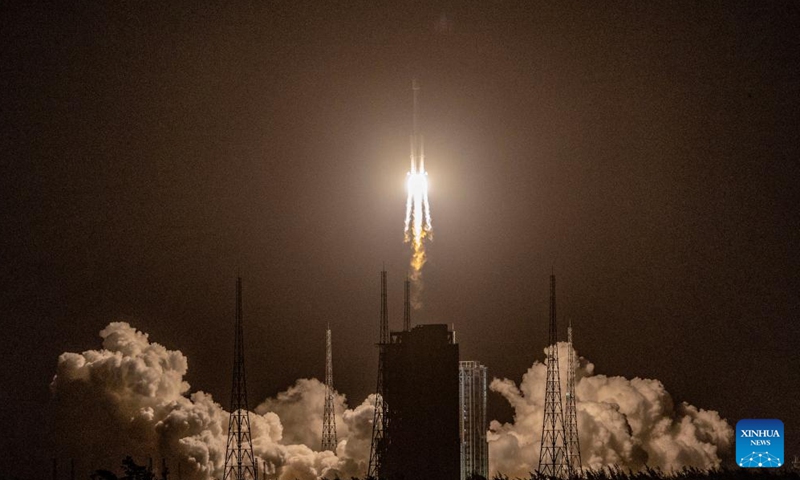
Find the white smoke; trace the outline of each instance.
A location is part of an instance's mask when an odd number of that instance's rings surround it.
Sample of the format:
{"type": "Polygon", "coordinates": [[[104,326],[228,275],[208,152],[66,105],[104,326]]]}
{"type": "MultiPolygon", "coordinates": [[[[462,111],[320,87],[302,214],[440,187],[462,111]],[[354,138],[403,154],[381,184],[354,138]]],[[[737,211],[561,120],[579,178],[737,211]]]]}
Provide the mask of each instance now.
{"type": "MultiPolygon", "coordinates": [[[[114,322],[102,330],[103,348],[80,353],[64,353],[59,357],[56,375],[51,383],[60,453],[94,469],[115,469],[125,455],[131,455],[141,463],[146,457],[169,458],[175,472],[174,460],[180,459],[183,477],[194,480],[222,478],[229,414],[205,392],[189,393],[190,385],[183,380],[188,368],[187,358],[179,351],[167,350],[164,346],[150,342],[147,335],[122,322],[114,322]]],[[[336,408],[339,443],[336,453],[316,451],[320,443],[323,384],[313,380],[302,380],[275,399],[268,399],[250,414],[254,453],[284,480],[340,476],[363,476],[366,470],[374,402],[372,396],[352,411],[347,408],[344,396],[336,395],[336,408]]]]}
{"type": "MultiPolygon", "coordinates": [[[[325,385],[317,379],[300,379],[291,387],[274,398],[267,399],[255,409],[256,413],[263,414],[270,412],[275,414],[279,417],[284,428],[284,444],[301,444],[310,449],[320,448],[323,419],[323,413],[326,389],[325,385]]],[[[374,395],[370,396],[359,406],[352,410],[347,408],[345,395],[335,393],[334,398],[334,408],[338,442],[335,454],[343,463],[330,468],[336,468],[340,476],[354,472],[366,472],[370,446],[374,408],[374,395]]]]}
{"type": "MultiPolygon", "coordinates": [[[[147,457],[168,458],[175,473],[175,461],[180,459],[184,478],[195,480],[222,478],[229,414],[207,392],[192,392],[184,378],[189,365],[183,353],[166,349],[126,323],[115,322],[100,331],[103,349],[61,354],[51,387],[60,449],[57,454],[93,469],[117,467],[124,456],[131,455],[141,464],[147,457]]],[[[576,375],[576,394],[583,467],[597,468],[608,465],[618,465],[636,470],[646,465],[667,470],[695,467],[705,469],[720,466],[720,457],[729,451],[733,435],[731,427],[713,411],[702,410],[682,402],[676,405],[659,381],[594,375],[594,365],[581,357],[576,375]]],[[[338,439],[337,452],[319,452],[325,387],[316,379],[300,379],[286,391],[261,403],[250,415],[254,452],[281,480],[364,476],[367,466],[374,409],[374,395],[354,409],[348,409],[344,395],[335,394],[335,409],[338,439]]],[[[537,361],[525,374],[519,386],[507,379],[493,380],[490,388],[504,396],[515,410],[515,422],[504,424],[492,421],[489,434],[490,472],[523,478],[538,467],[546,367],[537,361]]],[[[559,344],[559,358],[566,358],[567,344],[559,344]]]]}
{"type": "MultiPolygon", "coordinates": [[[[581,453],[583,466],[594,469],[616,465],[636,471],[646,466],[672,471],[690,467],[707,469],[719,467],[722,456],[729,451],[733,436],[733,429],[717,412],[699,409],[684,402],[676,405],[659,380],[594,375],[594,365],[576,354],[579,365],[576,372],[576,401],[581,453]]],[[[490,473],[524,478],[538,468],[544,405],[545,365],[536,361],[523,377],[519,387],[509,379],[494,379],[489,388],[507,399],[515,411],[514,422],[503,424],[492,420],[488,437],[489,447],[490,473]]],[[[567,343],[558,343],[562,382],[561,389],[565,393],[567,343]]]]}

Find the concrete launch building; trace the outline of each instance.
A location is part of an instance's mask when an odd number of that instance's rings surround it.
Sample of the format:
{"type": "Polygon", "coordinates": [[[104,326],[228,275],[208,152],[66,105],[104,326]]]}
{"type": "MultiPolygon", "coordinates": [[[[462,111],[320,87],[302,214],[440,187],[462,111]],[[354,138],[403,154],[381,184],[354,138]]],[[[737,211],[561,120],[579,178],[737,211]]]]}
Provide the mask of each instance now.
{"type": "Polygon", "coordinates": [[[459,397],[461,461],[460,480],[466,480],[476,475],[488,478],[488,457],[486,404],[487,382],[487,368],[476,361],[460,361],[459,366],[459,397]]]}
{"type": "Polygon", "coordinates": [[[416,326],[408,331],[392,332],[390,342],[386,347],[385,382],[385,399],[388,406],[388,430],[390,442],[384,455],[380,477],[395,480],[457,480],[460,475],[461,454],[459,428],[459,352],[454,333],[444,324],[426,324],[416,326]]]}

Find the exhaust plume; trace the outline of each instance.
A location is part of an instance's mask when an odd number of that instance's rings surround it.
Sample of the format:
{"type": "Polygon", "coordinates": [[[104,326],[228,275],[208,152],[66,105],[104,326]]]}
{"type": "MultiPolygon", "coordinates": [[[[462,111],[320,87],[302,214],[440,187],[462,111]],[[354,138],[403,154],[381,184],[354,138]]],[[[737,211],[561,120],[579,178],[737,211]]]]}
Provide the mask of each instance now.
{"type": "MultiPolygon", "coordinates": [[[[229,415],[207,392],[192,392],[184,378],[188,370],[188,360],[180,351],[168,349],[126,323],[115,321],[101,331],[102,349],[63,354],[58,358],[57,372],[51,384],[59,457],[75,458],[79,466],[93,470],[118,466],[123,456],[130,455],[141,463],[149,457],[165,457],[173,473],[179,460],[184,479],[205,480],[222,477],[229,415]]],[[[595,468],[616,465],[637,470],[647,465],[669,471],[689,467],[704,469],[719,467],[722,457],[730,450],[733,434],[731,427],[717,412],[699,409],[686,403],[675,403],[658,380],[616,377],[595,374],[593,364],[580,356],[576,377],[578,423],[584,467],[595,468]]],[[[339,438],[335,452],[314,450],[320,445],[325,385],[317,379],[300,379],[285,391],[260,403],[250,414],[254,453],[279,480],[363,477],[367,469],[375,400],[372,394],[354,409],[348,409],[345,396],[337,393],[334,402],[339,438]]],[[[513,423],[492,422],[488,436],[491,474],[525,477],[537,467],[544,395],[545,365],[536,361],[518,385],[507,379],[493,379],[490,388],[507,399],[516,412],[513,423]]],[[[567,343],[558,343],[559,357],[566,358],[567,343]]]]}
{"type": "MultiPolygon", "coordinates": [[[[148,457],[164,457],[174,473],[179,460],[184,479],[199,480],[222,477],[229,415],[209,394],[200,391],[192,393],[184,377],[188,369],[188,359],[180,352],[150,341],[148,335],[123,322],[113,322],[101,331],[102,349],[63,354],[58,358],[57,372],[51,384],[59,456],[75,458],[77,463],[93,470],[118,466],[123,456],[130,455],[141,462],[148,457]]],[[[335,411],[341,426],[340,440],[335,452],[318,452],[313,449],[320,443],[322,404],[326,387],[316,379],[303,379],[273,399],[268,399],[250,414],[254,454],[281,480],[363,476],[366,471],[374,403],[372,395],[355,409],[348,409],[343,395],[335,395],[335,411]]]]}
{"type": "MultiPolygon", "coordinates": [[[[733,436],[732,427],[714,411],[700,409],[684,402],[676,405],[659,380],[595,375],[593,364],[576,354],[579,359],[576,374],[577,416],[583,467],[594,469],[616,465],[636,471],[646,467],[658,467],[668,472],[690,467],[706,470],[719,467],[723,456],[729,452],[733,436]]],[[[514,422],[502,424],[492,420],[488,434],[490,473],[524,478],[538,468],[544,401],[544,383],[546,379],[546,365],[537,361],[528,370],[519,386],[509,379],[493,379],[489,388],[507,399],[515,411],[514,422]]],[[[559,358],[567,358],[568,343],[558,342],[559,358]]],[[[562,372],[562,391],[565,391],[566,372],[562,372]]]]}

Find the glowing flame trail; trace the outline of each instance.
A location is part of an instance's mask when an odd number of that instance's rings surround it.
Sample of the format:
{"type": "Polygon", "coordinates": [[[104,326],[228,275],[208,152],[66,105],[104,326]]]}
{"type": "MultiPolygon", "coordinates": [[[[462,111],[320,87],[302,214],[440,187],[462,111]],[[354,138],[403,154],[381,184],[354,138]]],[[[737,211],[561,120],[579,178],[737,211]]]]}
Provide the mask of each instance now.
{"type": "Polygon", "coordinates": [[[428,197],[428,181],[424,163],[424,155],[423,136],[417,132],[417,93],[419,87],[415,79],[412,84],[414,104],[413,131],[411,138],[411,161],[410,170],[407,175],[407,198],[405,224],[405,243],[411,243],[412,251],[410,278],[415,285],[415,293],[412,297],[412,303],[416,309],[421,306],[418,296],[422,288],[421,277],[421,271],[426,261],[425,240],[432,238],[432,228],[429,202],[428,197]]]}
{"type": "Polygon", "coordinates": [[[424,162],[420,162],[420,169],[415,168],[413,159],[411,169],[407,176],[407,193],[408,191],[405,225],[405,242],[411,243],[413,251],[411,262],[412,272],[412,279],[417,279],[426,260],[424,240],[432,237],[432,230],[428,192],[427,173],[424,169],[424,162]]]}

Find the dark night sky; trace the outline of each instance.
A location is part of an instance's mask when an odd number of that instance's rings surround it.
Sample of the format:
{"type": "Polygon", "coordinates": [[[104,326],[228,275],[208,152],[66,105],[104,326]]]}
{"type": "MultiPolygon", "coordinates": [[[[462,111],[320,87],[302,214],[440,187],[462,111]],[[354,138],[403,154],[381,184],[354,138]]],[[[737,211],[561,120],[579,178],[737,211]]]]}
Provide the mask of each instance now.
{"type": "MultiPolygon", "coordinates": [[[[235,275],[243,275],[251,406],[303,377],[323,375],[325,322],[334,332],[337,387],[356,405],[375,387],[379,271],[384,261],[389,272],[391,324],[401,324],[402,283],[409,255],[402,235],[411,112],[410,78],[419,77],[435,240],[425,270],[424,308],[414,323],[455,323],[463,359],[479,359],[497,376],[518,380],[546,345],[547,278],[553,265],[559,282],[559,311],[575,322],[576,346],[603,374],[659,378],[676,400],[717,411],[732,423],[747,416],[784,419],[788,454],[800,454],[800,298],[800,226],[797,209],[800,143],[800,4],[793,2],[453,2],[449,4],[378,2],[346,7],[303,2],[258,6],[146,6],[136,2],[81,2],[71,6],[3,6],[0,87],[0,313],[4,330],[0,338],[0,459],[3,472],[31,472],[48,457],[49,385],[60,353],[100,347],[99,329],[121,318],[189,357],[189,383],[229,403],[235,275]]],[[[491,418],[510,420],[503,398],[490,396],[491,418]]]]}

